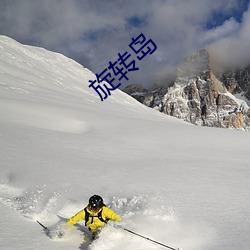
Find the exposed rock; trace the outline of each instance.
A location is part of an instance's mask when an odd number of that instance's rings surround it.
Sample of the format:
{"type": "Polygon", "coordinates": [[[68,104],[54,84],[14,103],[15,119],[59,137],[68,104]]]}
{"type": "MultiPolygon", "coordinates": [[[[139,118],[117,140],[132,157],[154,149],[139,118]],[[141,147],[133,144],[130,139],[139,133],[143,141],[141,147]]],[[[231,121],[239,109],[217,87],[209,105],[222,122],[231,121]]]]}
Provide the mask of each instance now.
{"type": "Polygon", "coordinates": [[[249,100],[250,100],[250,66],[249,66],[244,69],[228,70],[225,72],[220,74],[219,72],[218,75],[218,79],[224,83],[229,92],[234,94],[239,93],[243,93],[241,94],[249,100]]]}
{"type": "Polygon", "coordinates": [[[134,84],[130,85],[123,89],[124,92],[132,96],[137,100],[140,102],[143,102],[145,98],[145,95],[147,91],[143,86],[144,85],[138,84],[134,84]]]}
{"type": "MultiPolygon", "coordinates": [[[[248,129],[250,126],[250,110],[246,102],[233,96],[234,93],[244,93],[245,97],[250,97],[250,92],[249,88],[250,82],[250,67],[244,70],[240,70],[233,72],[229,72],[215,75],[210,66],[209,52],[205,48],[189,58],[177,69],[177,76],[171,87],[155,87],[148,91],[144,90],[141,85],[140,90],[130,94],[141,102],[148,106],[167,114],[179,118],[197,125],[216,127],[243,129],[248,129]],[[137,97],[140,92],[140,98],[137,97]]],[[[136,86],[129,88],[136,89],[136,86]]]]}
{"type": "Polygon", "coordinates": [[[124,89],[123,91],[130,95],[136,93],[136,92],[139,93],[143,93],[147,91],[143,86],[144,85],[138,84],[134,84],[130,85],[125,88],[124,89]]]}

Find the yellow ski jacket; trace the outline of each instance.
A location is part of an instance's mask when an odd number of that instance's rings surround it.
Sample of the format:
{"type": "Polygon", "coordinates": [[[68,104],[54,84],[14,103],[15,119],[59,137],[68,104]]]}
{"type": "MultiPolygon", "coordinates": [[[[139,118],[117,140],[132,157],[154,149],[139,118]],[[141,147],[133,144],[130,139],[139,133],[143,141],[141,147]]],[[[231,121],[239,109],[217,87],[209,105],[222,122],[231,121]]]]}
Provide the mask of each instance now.
{"type": "MultiPolygon", "coordinates": [[[[89,214],[89,216],[88,221],[85,221],[86,224],[92,233],[94,233],[96,232],[106,224],[104,221],[109,221],[108,220],[116,221],[120,222],[121,221],[121,217],[112,210],[109,208],[105,206],[103,206],[99,211],[95,212],[91,211],[88,207],[85,208],[89,214]],[[102,211],[101,214],[103,221],[98,218],[98,213],[99,215],[101,210],[102,211]]],[[[67,221],[67,224],[69,224],[73,225],[80,221],[81,220],[85,220],[85,210],[83,209],[73,216],[67,221]]]]}

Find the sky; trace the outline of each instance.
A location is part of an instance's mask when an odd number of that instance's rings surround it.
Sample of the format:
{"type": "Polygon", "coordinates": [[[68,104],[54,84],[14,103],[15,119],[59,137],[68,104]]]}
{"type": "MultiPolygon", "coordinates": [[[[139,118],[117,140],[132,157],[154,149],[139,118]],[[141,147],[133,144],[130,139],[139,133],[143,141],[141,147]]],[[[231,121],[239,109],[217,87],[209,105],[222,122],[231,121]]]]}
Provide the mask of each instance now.
{"type": "Polygon", "coordinates": [[[158,82],[167,81],[175,68],[180,62],[202,48],[210,48],[217,61],[226,65],[247,65],[250,61],[249,53],[250,49],[250,17],[249,0],[150,0],[59,0],[46,0],[42,1],[22,0],[0,0],[0,34],[9,36],[22,43],[43,47],[50,50],[62,53],[98,74],[108,67],[110,62],[114,63],[118,58],[118,53],[122,54],[128,52],[135,61],[135,65],[139,70],[128,72],[127,77],[121,80],[121,88],[133,83],[141,83],[147,88],[158,82]],[[147,40],[151,39],[157,46],[156,51],[139,61],[129,46],[133,38],[137,37],[142,33],[147,40]]]}

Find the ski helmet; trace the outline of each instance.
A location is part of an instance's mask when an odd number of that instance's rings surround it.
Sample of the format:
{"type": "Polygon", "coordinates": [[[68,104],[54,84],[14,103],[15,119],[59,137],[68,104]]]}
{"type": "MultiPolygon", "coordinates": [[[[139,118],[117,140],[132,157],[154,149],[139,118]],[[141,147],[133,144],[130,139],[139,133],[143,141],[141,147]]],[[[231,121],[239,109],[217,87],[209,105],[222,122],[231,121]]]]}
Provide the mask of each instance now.
{"type": "Polygon", "coordinates": [[[89,205],[91,209],[96,210],[97,210],[103,207],[104,204],[103,201],[102,197],[98,195],[94,195],[90,197],[89,201],[89,205]]]}

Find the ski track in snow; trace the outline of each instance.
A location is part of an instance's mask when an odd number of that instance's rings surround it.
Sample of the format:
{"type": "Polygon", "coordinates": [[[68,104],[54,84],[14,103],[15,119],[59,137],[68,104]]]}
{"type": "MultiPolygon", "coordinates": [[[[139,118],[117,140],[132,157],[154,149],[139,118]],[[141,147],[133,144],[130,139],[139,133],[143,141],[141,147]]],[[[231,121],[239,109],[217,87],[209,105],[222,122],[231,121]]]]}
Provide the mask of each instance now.
{"type": "MultiPolygon", "coordinates": [[[[115,228],[112,222],[104,228],[101,232],[98,239],[91,243],[89,239],[87,229],[82,222],[71,228],[66,230],[65,236],[61,239],[56,238],[57,231],[64,227],[65,220],[58,220],[57,214],[61,214],[65,217],[68,218],[81,208],[82,210],[82,204],[66,200],[62,193],[51,193],[46,186],[38,187],[26,191],[15,187],[8,183],[0,183],[0,201],[9,208],[16,211],[26,218],[35,222],[38,220],[44,222],[46,226],[50,229],[50,236],[53,240],[65,242],[66,244],[73,245],[79,244],[79,249],[86,250],[96,250],[101,249],[103,250],[124,248],[124,243],[118,243],[122,240],[128,242],[126,249],[142,249],[146,250],[155,249],[162,249],[162,247],[156,244],[124,231],[124,230],[115,228]]],[[[126,198],[107,197],[108,202],[107,205],[120,214],[123,218],[122,226],[157,241],[176,248],[181,244],[185,245],[187,250],[204,243],[204,239],[199,242],[197,235],[199,236],[199,226],[195,229],[184,224],[174,212],[172,208],[165,206],[164,197],[161,195],[152,195],[143,195],[126,198]],[[165,238],[166,242],[161,241],[165,238]]]]}

